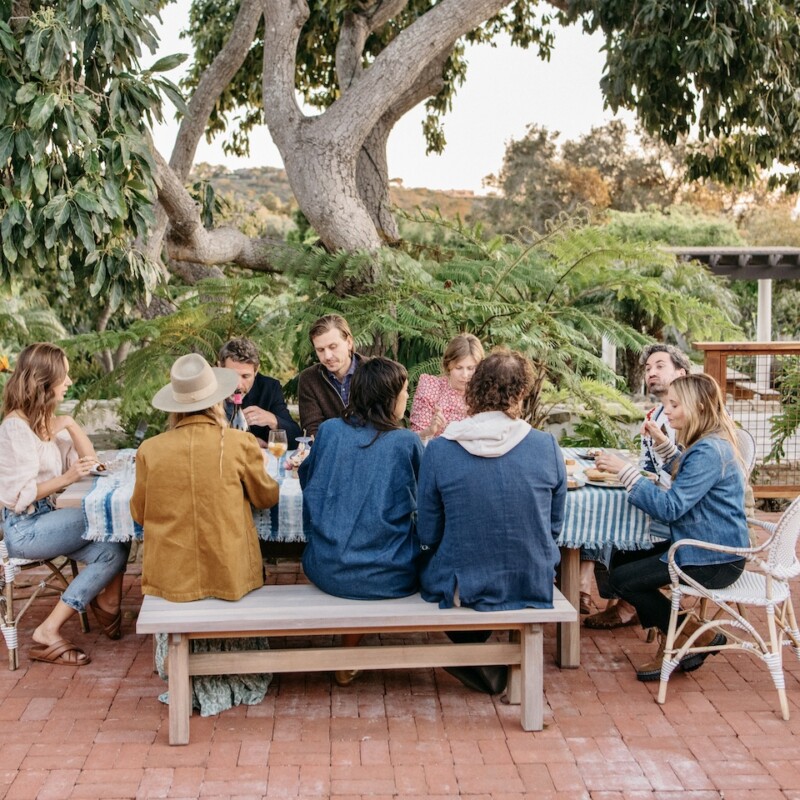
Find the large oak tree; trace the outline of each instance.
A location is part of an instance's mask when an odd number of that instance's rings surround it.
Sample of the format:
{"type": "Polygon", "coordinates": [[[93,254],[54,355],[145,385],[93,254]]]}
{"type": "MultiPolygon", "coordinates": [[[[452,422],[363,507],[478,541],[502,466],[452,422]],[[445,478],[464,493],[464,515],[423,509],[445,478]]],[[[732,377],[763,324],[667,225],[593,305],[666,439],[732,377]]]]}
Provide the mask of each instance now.
{"type": "MultiPolygon", "coordinates": [[[[553,43],[552,25],[575,23],[605,36],[606,69],[600,84],[610,107],[634,109],[644,130],[669,142],[690,134],[700,143],[689,157],[689,175],[744,182],[779,161],[792,169],[781,178],[796,188],[800,161],[800,27],[795,2],[771,0],[697,3],[692,0],[223,0],[194,0],[188,26],[196,52],[180,130],[172,154],[155,153],[147,134],[165,93],[179,103],[174,86],[160,74],[175,64],[170,58],[145,69],[142,50],[156,42],[148,18],[160,4],[136,0],[0,0],[0,231],[4,276],[21,269],[57,268],[67,281],[85,280],[115,308],[132,284],[150,286],[158,267],[192,276],[228,263],[265,271],[273,267],[271,244],[230,229],[205,229],[198,206],[185,187],[199,139],[208,131],[227,134],[231,149],[247,149],[252,126],[265,121],[280,152],[299,206],[328,249],[375,249],[398,236],[388,199],[386,141],[394,125],[409,109],[426,100],[429,116],[424,129],[431,149],[443,147],[440,119],[465,73],[463,42],[489,40],[505,31],[520,46],[536,46],[546,58],[553,43]],[[316,110],[306,114],[298,95],[316,110]]],[[[525,75],[507,75],[507,81],[526,81],[525,75]]]]}

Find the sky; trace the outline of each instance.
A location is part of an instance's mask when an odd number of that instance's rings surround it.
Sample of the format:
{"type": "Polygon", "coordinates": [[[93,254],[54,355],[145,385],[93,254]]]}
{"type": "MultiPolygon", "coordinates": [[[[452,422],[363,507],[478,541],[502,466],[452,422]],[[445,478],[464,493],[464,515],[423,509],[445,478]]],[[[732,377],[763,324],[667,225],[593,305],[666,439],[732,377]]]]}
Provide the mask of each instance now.
{"type": "MultiPolygon", "coordinates": [[[[422,133],[423,105],[418,106],[397,123],[388,142],[389,178],[402,180],[404,186],[446,190],[469,190],[483,194],[482,182],[486,176],[499,171],[507,142],[521,138],[529,124],[535,123],[561,133],[563,139],[574,139],[613,118],[611,110],[604,110],[599,86],[603,65],[601,37],[588,37],[575,26],[556,30],[556,43],[550,62],[540,62],[534,49],[524,51],[504,43],[495,48],[485,45],[470,48],[467,53],[469,68],[466,83],[457,91],[452,111],[443,118],[447,145],[442,155],[425,156],[425,143],[422,133]]],[[[282,166],[281,157],[265,127],[251,138],[251,158],[233,158],[223,154],[220,137],[211,144],[201,141],[195,161],[226,165],[232,169],[256,166],[282,166]]],[[[190,51],[190,44],[177,36],[188,18],[189,0],[180,0],[162,11],[163,25],[159,26],[162,47],[153,59],[172,53],[190,51]]],[[[168,159],[177,130],[177,123],[158,127],[154,133],[157,147],[168,159]]],[[[167,76],[177,83],[182,70],[174,70],[167,76]]],[[[622,117],[632,126],[632,115],[622,117]]],[[[142,58],[144,67],[151,62],[142,58]]]]}

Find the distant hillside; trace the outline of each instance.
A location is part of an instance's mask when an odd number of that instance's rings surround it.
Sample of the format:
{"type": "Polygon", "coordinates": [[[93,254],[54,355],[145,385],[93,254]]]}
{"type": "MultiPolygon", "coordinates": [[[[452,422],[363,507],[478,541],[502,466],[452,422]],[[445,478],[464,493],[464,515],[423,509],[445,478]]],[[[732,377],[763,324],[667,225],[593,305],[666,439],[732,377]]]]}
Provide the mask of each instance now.
{"type": "MultiPolygon", "coordinates": [[[[217,196],[227,201],[235,208],[235,216],[249,214],[256,218],[258,224],[262,224],[277,232],[285,232],[287,225],[291,227],[291,218],[297,206],[284,169],[265,167],[231,170],[224,167],[201,163],[196,166],[190,178],[192,182],[203,180],[211,183],[217,196]]],[[[440,191],[423,188],[407,188],[394,181],[390,188],[391,201],[398,208],[412,215],[417,207],[429,211],[437,209],[448,219],[460,216],[462,220],[469,216],[477,199],[471,191],[440,191]]]]}

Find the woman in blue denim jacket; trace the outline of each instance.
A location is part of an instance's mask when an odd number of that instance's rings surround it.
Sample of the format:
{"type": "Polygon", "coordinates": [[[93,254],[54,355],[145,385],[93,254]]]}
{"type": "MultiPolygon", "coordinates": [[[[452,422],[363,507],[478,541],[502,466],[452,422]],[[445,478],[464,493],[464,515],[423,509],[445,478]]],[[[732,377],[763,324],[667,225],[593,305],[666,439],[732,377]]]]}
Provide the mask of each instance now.
{"type": "MultiPolygon", "coordinates": [[[[656,449],[673,475],[672,486],[665,491],[642,476],[637,467],[610,453],[604,453],[595,460],[599,468],[616,472],[629,491],[628,501],[669,526],[670,539],[650,550],[621,554],[611,566],[610,584],[617,594],[635,606],[643,628],[656,627],[661,632],[659,649],[654,658],[637,669],[637,676],[641,681],[659,680],[664,643],[670,616],[670,600],[659,590],[670,582],[666,552],[672,543],[684,539],[693,539],[733,547],[749,547],[749,539],[744,507],[745,471],[733,424],[724,407],[723,397],[716,381],[705,375],[691,375],[676,378],[669,388],[664,407],[671,426],[678,434],[677,442],[684,447],[683,453],[654,425],[647,427],[656,444],[656,449]]],[[[686,546],[678,551],[677,562],[688,575],[711,589],[724,588],[736,581],[744,568],[744,560],[735,555],[686,546]]],[[[707,633],[697,639],[698,646],[716,647],[725,644],[725,635],[707,633]]],[[[685,672],[700,667],[708,653],[688,655],[680,664],[685,672]]],[[[696,629],[687,627],[681,636],[688,636],[696,629]]]]}

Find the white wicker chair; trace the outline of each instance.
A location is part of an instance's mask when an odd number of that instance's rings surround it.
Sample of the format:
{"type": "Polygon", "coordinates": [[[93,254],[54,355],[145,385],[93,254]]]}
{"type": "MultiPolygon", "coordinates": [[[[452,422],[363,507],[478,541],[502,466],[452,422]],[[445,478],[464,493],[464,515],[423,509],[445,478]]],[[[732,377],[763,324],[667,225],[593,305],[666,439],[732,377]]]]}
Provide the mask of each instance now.
{"type": "Polygon", "coordinates": [[[800,497],[792,502],[777,524],[748,520],[772,533],[769,539],[759,546],[750,548],[732,548],[696,540],[682,540],[672,545],[669,551],[669,570],[671,578],[671,615],[661,672],[657,703],[665,703],[669,677],[685,656],[692,653],[705,653],[729,650],[740,650],[757,656],[766,664],[778,692],[783,720],[789,720],[789,708],[786,695],[782,662],[783,645],[791,646],[800,660],[800,634],[792,602],[789,581],[800,574],[800,565],[795,552],[800,526],[800,497]],[[743,556],[747,561],[747,567],[737,581],[723,589],[707,589],[685,574],[675,562],[675,553],[684,545],[743,556]],[[762,607],[766,613],[767,632],[764,636],[742,612],[747,605],[762,607]],[[696,639],[707,631],[722,632],[727,638],[727,644],[715,648],[695,646],[696,639]],[[690,617],[699,624],[679,649],[674,645],[690,617]],[[683,597],[701,600],[683,616],[679,616],[683,597]],[[705,606],[713,606],[714,614],[710,616],[705,606]]]}
{"type": "MultiPolygon", "coordinates": [[[[33,560],[9,557],[4,540],[0,539],[0,618],[0,628],[8,650],[10,670],[16,670],[19,664],[17,627],[24,614],[37,597],[51,595],[60,596],[71,580],[64,572],[69,565],[72,579],[79,573],[76,561],[64,558],[33,560]],[[41,568],[45,570],[29,580],[20,580],[20,572],[41,568]],[[20,609],[16,609],[15,604],[21,598],[25,601],[20,609]],[[20,591],[24,591],[22,598],[18,595],[20,591]]],[[[85,634],[89,632],[88,618],[85,612],[80,615],[81,628],[85,634]]]]}

